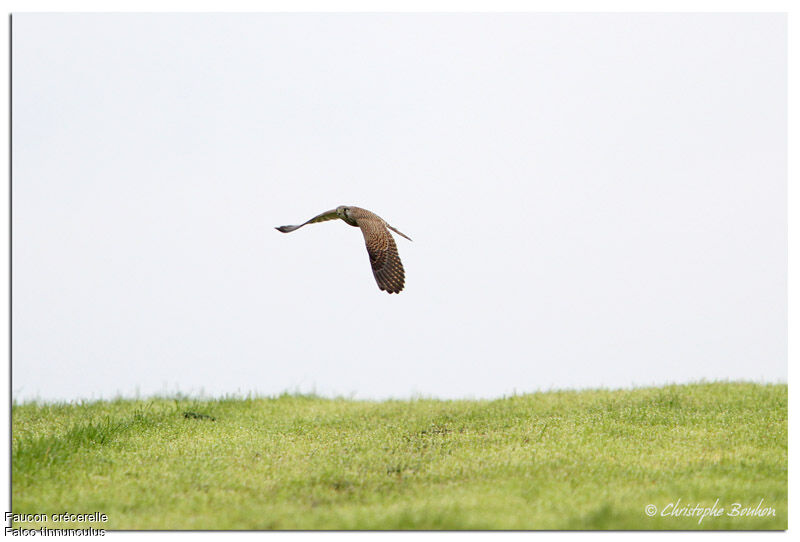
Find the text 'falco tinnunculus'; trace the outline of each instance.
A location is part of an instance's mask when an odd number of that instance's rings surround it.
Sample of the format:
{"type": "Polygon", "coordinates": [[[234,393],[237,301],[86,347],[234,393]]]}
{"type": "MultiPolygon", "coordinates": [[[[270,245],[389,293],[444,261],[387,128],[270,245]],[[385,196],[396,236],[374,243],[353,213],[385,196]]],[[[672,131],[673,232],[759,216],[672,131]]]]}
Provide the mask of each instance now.
{"type": "Polygon", "coordinates": [[[380,289],[392,293],[398,293],[404,289],[404,269],[394,240],[387,228],[410,240],[410,238],[389,224],[377,215],[365,209],[351,206],[340,206],[333,210],[320,214],[300,225],[275,227],[277,230],[286,233],[294,231],[307,224],[326,221],[340,218],[349,225],[360,228],[364,237],[374,276],[380,289]]]}

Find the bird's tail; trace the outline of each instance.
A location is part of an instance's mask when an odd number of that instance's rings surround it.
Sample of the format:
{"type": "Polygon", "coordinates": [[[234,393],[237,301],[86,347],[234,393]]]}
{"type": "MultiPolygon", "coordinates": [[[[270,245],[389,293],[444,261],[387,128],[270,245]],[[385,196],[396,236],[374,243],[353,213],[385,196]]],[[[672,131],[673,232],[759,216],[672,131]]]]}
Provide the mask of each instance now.
{"type": "Polygon", "coordinates": [[[398,234],[407,239],[410,241],[414,241],[409,237],[392,226],[387,224],[387,227],[398,234]]]}

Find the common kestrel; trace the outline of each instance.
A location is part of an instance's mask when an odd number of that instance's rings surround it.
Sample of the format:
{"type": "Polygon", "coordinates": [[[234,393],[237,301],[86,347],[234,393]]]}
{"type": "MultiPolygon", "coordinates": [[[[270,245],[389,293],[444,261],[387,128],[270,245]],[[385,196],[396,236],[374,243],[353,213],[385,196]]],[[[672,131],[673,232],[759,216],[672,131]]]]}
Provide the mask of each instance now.
{"type": "Polygon", "coordinates": [[[365,209],[351,206],[340,206],[335,209],[320,214],[300,225],[275,227],[277,230],[286,233],[294,231],[307,224],[326,221],[340,218],[349,225],[360,228],[364,238],[374,276],[380,289],[390,293],[398,293],[404,289],[404,269],[394,240],[387,228],[409,240],[410,238],[389,224],[377,215],[365,209]]]}

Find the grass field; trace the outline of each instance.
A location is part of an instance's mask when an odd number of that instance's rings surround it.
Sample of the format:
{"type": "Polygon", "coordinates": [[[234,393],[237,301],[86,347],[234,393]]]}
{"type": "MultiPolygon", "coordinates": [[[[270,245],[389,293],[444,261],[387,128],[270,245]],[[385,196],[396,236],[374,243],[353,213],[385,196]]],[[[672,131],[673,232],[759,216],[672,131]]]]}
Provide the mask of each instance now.
{"type": "MultiPolygon", "coordinates": [[[[108,529],[787,529],[787,386],[740,383],[703,383],[621,391],[547,392],[487,401],[419,400],[371,402],[301,396],[196,401],[185,399],[123,400],[64,405],[16,404],[12,407],[12,500],[14,514],[106,513],[109,521],[91,525],[108,529]],[[762,516],[731,515],[736,504],[759,509],[762,516]],[[720,514],[699,520],[696,504],[720,514]],[[656,507],[653,518],[646,513],[647,504],[656,507]]],[[[46,522],[49,527],[75,527],[79,524],[46,522]]],[[[32,528],[45,524],[17,522],[15,527],[32,528]]]]}

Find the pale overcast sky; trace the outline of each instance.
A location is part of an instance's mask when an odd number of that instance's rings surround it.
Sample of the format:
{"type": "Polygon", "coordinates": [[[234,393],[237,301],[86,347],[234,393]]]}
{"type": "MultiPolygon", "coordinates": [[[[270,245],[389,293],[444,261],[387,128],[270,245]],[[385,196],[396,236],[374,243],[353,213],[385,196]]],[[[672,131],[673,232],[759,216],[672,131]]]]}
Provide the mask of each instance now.
{"type": "Polygon", "coordinates": [[[12,18],[13,398],[56,400],[176,393],[213,395],[298,391],[359,397],[489,397],[556,388],[621,387],[725,379],[783,382],[787,380],[786,16],[781,14],[397,14],[132,15],[22,14],[12,18]],[[340,221],[311,225],[287,236],[273,226],[299,223],[340,203],[368,207],[415,240],[396,239],[406,270],[406,289],[397,296],[378,291],[360,232],[340,221]]]}

